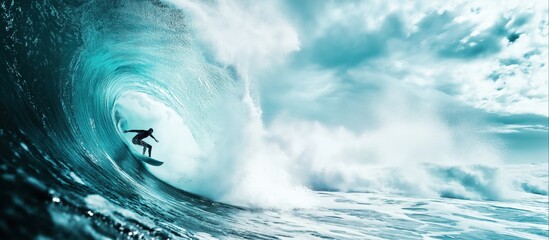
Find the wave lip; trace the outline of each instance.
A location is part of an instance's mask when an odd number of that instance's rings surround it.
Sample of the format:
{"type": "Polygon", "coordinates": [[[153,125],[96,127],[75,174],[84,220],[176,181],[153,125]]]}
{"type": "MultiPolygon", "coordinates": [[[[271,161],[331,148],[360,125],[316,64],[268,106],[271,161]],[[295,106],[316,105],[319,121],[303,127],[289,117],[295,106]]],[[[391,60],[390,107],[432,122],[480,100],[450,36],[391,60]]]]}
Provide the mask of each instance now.
{"type": "Polygon", "coordinates": [[[443,187],[440,191],[440,196],[444,197],[466,199],[471,199],[494,200],[502,198],[502,193],[500,189],[503,185],[501,181],[499,172],[497,168],[480,165],[473,165],[471,166],[459,167],[455,166],[451,167],[434,167],[430,169],[434,176],[438,178],[443,184],[449,187],[443,187]]]}
{"type": "Polygon", "coordinates": [[[521,183],[520,186],[523,191],[534,194],[547,196],[548,194],[548,193],[547,189],[543,189],[542,187],[528,183],[521,183]]]}

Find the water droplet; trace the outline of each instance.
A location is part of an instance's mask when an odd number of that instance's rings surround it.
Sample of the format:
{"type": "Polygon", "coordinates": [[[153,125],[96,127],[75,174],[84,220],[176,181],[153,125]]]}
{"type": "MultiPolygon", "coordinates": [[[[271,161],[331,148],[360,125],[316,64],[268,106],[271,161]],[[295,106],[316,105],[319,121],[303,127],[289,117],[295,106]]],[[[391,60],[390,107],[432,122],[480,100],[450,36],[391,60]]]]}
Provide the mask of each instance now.
{"type": "Polygon", "coordinates": [[[21,142],[20,144],[22,148],[26,151],[29,151],[29,149],[27,145],[25,143],[21,142]]]}

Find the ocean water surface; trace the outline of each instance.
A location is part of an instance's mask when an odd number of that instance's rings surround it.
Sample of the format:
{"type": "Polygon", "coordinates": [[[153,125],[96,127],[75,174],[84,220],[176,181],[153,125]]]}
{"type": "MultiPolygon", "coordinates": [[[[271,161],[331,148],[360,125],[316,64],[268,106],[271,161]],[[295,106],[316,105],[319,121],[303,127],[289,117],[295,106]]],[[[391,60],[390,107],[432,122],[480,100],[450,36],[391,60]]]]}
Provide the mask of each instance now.
{"type": "Polygon", "coordinates": [[[0,109],[0,184],[1,188],[0,239],[545,239],[549,238],[548,76],[548,2],[507,1],[503,4],[468,1],[445,3],[394,1],[199,1],[169,0],[22,1],[8,0],[0,3],[1,26],[0,109]],[[133,135],[123,130],[154,128],[154,135],[160,142],[144,139],[152,145],[152,157],[165,163],[159,167],[140,161],[141,148],[131,144],[133,135]]]}

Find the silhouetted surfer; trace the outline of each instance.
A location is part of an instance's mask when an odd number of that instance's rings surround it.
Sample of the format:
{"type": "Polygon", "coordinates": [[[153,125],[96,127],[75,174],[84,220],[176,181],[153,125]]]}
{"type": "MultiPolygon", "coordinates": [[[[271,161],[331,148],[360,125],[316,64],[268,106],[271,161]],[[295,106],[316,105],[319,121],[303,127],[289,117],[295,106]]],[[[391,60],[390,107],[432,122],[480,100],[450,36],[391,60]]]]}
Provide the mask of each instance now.
{"type": "Polygon", "coordinates": [[[134,144],[139,145],[144,147],[143,150],[143,154],[144,156],[147,148],[149,149],[148,154],[151,158],[151,154],[152,146],[144,141],[142,140],[145,138],[150,136],[152,138],[158,143],[159,142],[152,134],[154,129],[150,128],[147,130],[124,130],[124,133],[130,132],[134,132],[138,133],[137,135],[133,137],[132,142],[134,144]]]}

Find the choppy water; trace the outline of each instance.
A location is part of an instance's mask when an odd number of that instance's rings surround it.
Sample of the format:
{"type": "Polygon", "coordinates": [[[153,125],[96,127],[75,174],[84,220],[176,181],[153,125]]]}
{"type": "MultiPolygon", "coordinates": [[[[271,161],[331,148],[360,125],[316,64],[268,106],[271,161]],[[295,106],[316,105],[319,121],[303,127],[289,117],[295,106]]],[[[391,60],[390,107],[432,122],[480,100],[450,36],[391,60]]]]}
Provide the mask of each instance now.
{"type": "MultiPolygon", "coordinates": [[[[11,141],[3,141],[2,184],[4,188],[3,194],[2,231],[6,238],[30,238],[39,236],[60,239],[104,238],[161,239],[202,239],[225,238],[278,239],[292,238],[303,239],[521,239],[546,239],[548,235],[547,193],[542,191],[514,201],[482,201],[442,198],[430,198],[373,193],[313,192],[315,204],[309,208],[289,209],[265,209],[236,207],[212,201],[180,191],[146,175],[136,176],[140,184],[129,184],[123,181],[113,182],[111,177],[96,177],[88,178],[69,170],[68,166],[53,168],[55,160],[43,155],[34,146],[25,144],[25,139],[16,138],[11,141]],[[11,154],[5,154],[7,145],[14,150],[11,154]]],[[[547,180],[546,165],[515,166],[511,171],[522,172],[526,171],[536,177],[547,180]]],[[[7,132],[3,131],[1,136],[5,139],[7,132]]]]}
{"type": "MultiPolygon", "coordinates": [[[[204,27],[222,28],[210,19],[213,13],[225,22],[229,18],[226,11],[239,13],[233,4],[187,2],[177,4],[161,1],[5,1],[0,4],[2,20],[1,32],[2,38],[0,156],[1,204],[0,233],[3,239],[51,238],[55,239],[112,238],[210,239],[214,238],[281,239],[287,238],[308,239],[544,239],[548,238],[548,164],[505,165],[492,160],[491,147],[455,142],[447,135],[447,127],[435,121],[413,122],[414,133],[423,136],[424,130],[436,130],[437,135],[407,149],[384,149],[392,140],[374,141],[408,127],[402,124],[388,125],[385,130],[356,135],[342,129],[330,130],[319,125],[279,120],[268,126],[262,120],[258,94],[247,74],[252,64],[234,60],[230,51],[220,59],[208,45],[213,39],[204,36],[204,27]],[[122,134],[121,129],[151,127],[161,142],[153,147],[153,156],[166,162],[162,167],[147,166],[134,157],[124,145],[132,136],[122,134]],[[409,162],[409,158],[426,158],[433,160],[409,162]],[[459,155],[467,147],[469,154],[459,155]],[[443,162],[454,157],[460,160],[443,162]]],[[[286,21],[275,21],[274,34],[286,33],[286,21]]],[[[293,43],[292,37],[275,42],[262,42],[275,47],[293,43]]]]}

